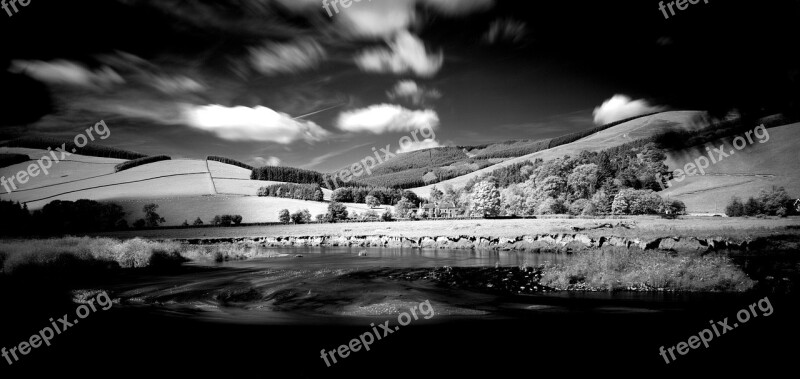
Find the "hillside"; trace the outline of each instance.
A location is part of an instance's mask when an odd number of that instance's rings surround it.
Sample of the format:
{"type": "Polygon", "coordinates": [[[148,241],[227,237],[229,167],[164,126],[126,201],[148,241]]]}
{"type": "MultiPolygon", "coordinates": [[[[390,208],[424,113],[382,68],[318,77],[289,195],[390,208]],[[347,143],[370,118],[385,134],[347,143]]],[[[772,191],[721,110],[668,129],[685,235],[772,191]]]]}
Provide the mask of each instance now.
{"type": "MultiPolygon", "coordinates": [[[[186,218],[192,221],[199,216],[206,222],[218,214],[238,214],[243,216],[245,222],[276,222],[278,209],[289,209],[293,211],[307,208],[314,215],[325,212],[329,204],[288,199],[256,197],[258,188],[280,182],[258,181],[250,180],[250,170],[214,161],[178,159],[153,163],[114,173],[114,166],[125,160],[73,155],[66,160],[53,165],[46,176],[40,174],[9,194],[4,189],[0,190],[0,199],[27,203],[30,210],[37,210],[53,200],[73,200],[85,199],[114,202],[124,206],[129,224],[141,217],[141,210],[144,204],[151,203],[159,204],[159,211],[167,220],[167,225],[180,225],[186,218]]],[[[47,153],[43,150],[4,147],[0,149],[0,154],[24,154],[38,158],[47,153]]],[[[0,176],[10,177],[27,168],[34,160],[0,168],[0,176]]],[[[362,204],[347,205],[350,210],[362,213],[369,210],[367,206],[362,204]]],[[[327,201],[333,191],[323,190],[327,201]]]]}
{"type": "MultiPolygon", "coordinates": [[[[695,125],[693,121],[700,112],[696,111],[671,111],[643,117],[614,126],[574,142],[515,158],[509,159],[492,166],[478,170],[469,174],[435,184],[438,188],[448,184],[456,188],[463,187],[470,179],[489,174],[497,168],[509,166],[517,163],[535,160],[539,157],[545,161],[569,155],[575,155],[584,150],[591,151],[599,151],[607,148],[621,145],[639,139],[650,137],[668,130],[694,130],[700,128],[704,125],[695,125]]],[[[434,185],[427,185],[410,189],[421,196],[427,196],[434,185]]]]}
{"type": "Polygon", "coordinates": [[[709,155],[705,147],[717,148],[724,144],[723,152],[734,153],[705,169],[706,175],[687,176],[682,182],[672,181],[673,186],[662,192],[662,196],[667,196],[683,201],[692,213],[724,213],[725,207],[732,196],[743,198],[754,196],[762,189],[767,189],[773,186],[785,187],[791,195],[800,196],[800,173],[797,169],[800,158],[800,153],[797,148],[800,143],[800,123],[796,123],[768,129],[769,140],[761,144],[754,137],[754,143],[736,152],[731,143],[735,137],[725,138],[704,145],[668,152],[667,164],[672,170],[682,167],[700,157],[709,155]]]}

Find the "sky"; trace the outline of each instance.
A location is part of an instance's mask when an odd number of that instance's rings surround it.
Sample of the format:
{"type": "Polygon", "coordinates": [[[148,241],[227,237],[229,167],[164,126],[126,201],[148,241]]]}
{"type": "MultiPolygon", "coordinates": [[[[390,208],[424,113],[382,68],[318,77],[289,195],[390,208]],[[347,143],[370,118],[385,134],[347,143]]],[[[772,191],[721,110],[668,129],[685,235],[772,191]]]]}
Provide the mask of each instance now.
{"type": "Polygon", "coordinates": [[[113,134],[101,143],[153,155],[192,158],[220,155],[256,165],[282,165],[331,172],[387,147],[394,152],[442,146],[465,146],[510,140],[550,138],[639,114],[672,109],[695,109],[725,112],[734,108],[766,113],[798,108],[799,35],[796,30],[800,1],[750,2],[703,0],[671,15],[654,0],[563,2],[504,0],[361,0],[346,8],[339,2],[315,0],[96,0],[74,1],[32,0],[29,5],[0,11],[0,108],[0,141],[25,135],[46,135],[70,138],[103,119],[113,134]],[[398,139],[420,129],[433,131],[436,137],[400,147],[398,139]]]}

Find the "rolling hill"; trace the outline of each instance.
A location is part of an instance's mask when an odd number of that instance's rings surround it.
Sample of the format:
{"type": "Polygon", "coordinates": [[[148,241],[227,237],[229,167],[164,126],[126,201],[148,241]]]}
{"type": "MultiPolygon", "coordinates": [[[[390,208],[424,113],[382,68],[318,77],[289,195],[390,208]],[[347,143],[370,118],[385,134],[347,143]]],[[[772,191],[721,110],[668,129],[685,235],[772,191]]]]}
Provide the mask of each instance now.
{"type": "MultiPolygon", "coordinates": [[[[147,203],[160,204],[159,213],[167,219],[166,225],[179,225],[185,220],[192,221],[198,217],[208,223],[216,214],[240,214],[246,223],[278,222],[277,212],[281,209],[297,210],[308,209],[314,215],[325,212],[328,204],[323,202],[309,202],[291,199],[256,197],[258,188],[279,182],[250,180],[250,170],[214,161],[179,159],[152,163],[115,173],[114,166],[126,160],[73,155],[69,159],[53,165],[48,174],[33,178],[11,193],[6,193],[4,189],[0,189],[0,199],[27,203],[30,210],[37,210],[53,200],[73,200],[86,199],[119,203],[128,214],[127,220],[130,224],[142,216],[141,209],[147,203]]],[[[46,154],[47,150],[1,147],[0,154],[26,154],[34,159],[46,154]]],[[[27,168],[34,160],[0,168],[0,176],[9,177],[27,168]]],[[[365,204],[347,204],[349,211],[365,212],[369,210],[365,204]]],[[[326,200],[330,199],[332,191],[323,190],[326,200]]]]}
{"type": "MultiPolygon", "coordinates": [[[[276,222],[279,209],[308,209],[314,215],[326,212],[327,203],[257,196],[258,188],[282,182],[251,180],[251,171],[247,168],[212,160],[176,159],[151,163],[115,173],[114,167],[125,159],[75,155],[52,166],[49,175],[35,177],[10,194],[0,188],[0,199],[26,203],[31,210],[39,209],[51,201],[87,199],[99,201],[112,201],[123,206],[128,215],[129,224],[141,216],[141,208],[148,203],[160,204],[159,213],[166,218],[168,225],[179,225],[185,220],[191,222],[198,217],[207,222],[218,214],[241,214],[246,223],[276,222]]],[[[512,141],[471,148],[457,147],[424,150],[401,155],[376,167],[375,174],[363,181],[380,186],[386,181],[397,180],[409,182],[433,172],[440,173],[450,170],[455,177],[435,185],[450,184],[457,188],[474,178],[491,173],[495,169],[537,159],[549,160],[568,155],[575,155],[584,150],[598,151],[669,131],[696,131],[708,125],[697,121],[702,112],[688,111],[675,111],[651,115],[620,123],[569,143],[513,158],[477,159],[474,155],[506,154],[510,151],[524,151],[541,145],[542,141],[512,141]]],[[[705,176],[692,176],[664,191],[661,195],[685,201],[691,213],[721,213],[731,196],[749,197],[766,187],[783,186],[792,194],[800,194],[800,177],[794,168],[800,159],[796,146],[800,141],[800,123],[769,128],[770,140],[762,144],[757,142],[707,169],[705,176]]],[[[673,170],[706,154],[705,146],[725,145],[725,150],[732,150],[730,143],[734,137],[728,137],[699,146],[668,151],[667,165],[673,170]]],[[[0,147],[0,154],[17,154],[30,156],[30,160],[0,168],[0,175],[9,177],[26,168],[36,159],[46,154],[46,150],[18,147],[0,147]]],[[[365,204],[346,204],[350,210],[362,213],[369,210],[365,204]]],[[[432,185],[412,188],[420,196],[427,196],[432,185]]],[[[330,201],[332,191],[323,188],[325,201],[330,201]]]]}

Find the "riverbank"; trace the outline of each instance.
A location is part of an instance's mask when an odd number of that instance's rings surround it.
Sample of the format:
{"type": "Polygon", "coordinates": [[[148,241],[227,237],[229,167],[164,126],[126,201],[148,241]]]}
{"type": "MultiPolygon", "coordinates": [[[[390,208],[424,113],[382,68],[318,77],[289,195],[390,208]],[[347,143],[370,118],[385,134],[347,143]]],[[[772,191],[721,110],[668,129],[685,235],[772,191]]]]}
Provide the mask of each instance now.
{"type": "Polygon", "coordinates": [[[125,239],[135,238],[192,240],[241,239],[303,237],[345,237],[366,236],[401,237],[415,239],[426,237],[441,237],[454,238],[464,236],[494,238],[514,238],[522,236],[582,233],[594,239],[611,236],[645,240],[666,237],[693,237],[697,239],[724,239],[741,242],[751,239],[789,233],[800,234],[800,217],[770,218],[686,217],[674,220],[643,216],[624,219],[523,219],[501,220],[454,220],[323,224],[254,226],[206,228],[135,230],[92,234],[125,239]]]}

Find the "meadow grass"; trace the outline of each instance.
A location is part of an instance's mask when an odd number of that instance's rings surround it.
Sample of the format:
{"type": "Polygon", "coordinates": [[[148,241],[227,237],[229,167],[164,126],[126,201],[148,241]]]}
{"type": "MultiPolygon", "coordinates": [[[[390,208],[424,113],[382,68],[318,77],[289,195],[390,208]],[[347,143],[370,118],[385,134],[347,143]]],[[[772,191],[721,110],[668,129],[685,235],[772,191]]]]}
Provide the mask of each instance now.
{"type": "Polygon", "coordinates": [[[541,284],[563,290],[575,289],[606,290],[685,291],[694,292],[742,292],[753,288],[756,282],[752,280],[726,256],[718,255],[697,256],[673,255],[661,252],[615,247],[607,247],[601,249],[578,253],[573,258],[562,264],[544,266],[541,284]]]}
{"type": "Polygon", "coordinates": [[[139,268],[168,265],[186,260],[182,255],[185,248],[178,242],[157,242],[136,238],[124,241],[110,238],[66,237],[62,238],[13,240],[0,240],[0,273],[10,275],[36,269],[46,269],[50,270],[69,269],[74,267],[139,268]]]}

